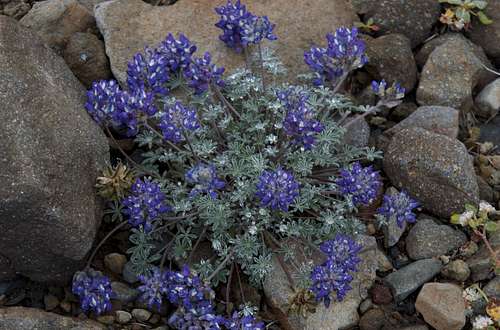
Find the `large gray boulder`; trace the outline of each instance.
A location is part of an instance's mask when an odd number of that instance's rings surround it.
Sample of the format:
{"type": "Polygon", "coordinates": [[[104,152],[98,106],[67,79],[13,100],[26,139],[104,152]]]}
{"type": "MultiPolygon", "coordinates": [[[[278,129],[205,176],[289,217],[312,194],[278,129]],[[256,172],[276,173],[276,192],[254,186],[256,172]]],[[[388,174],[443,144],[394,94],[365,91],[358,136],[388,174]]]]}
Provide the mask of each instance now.
{"type": "Polygon", "coordinates": [[[466,147],[459,141],[444,135],[434,133],[422,128],[415,127],[402,130],[395,134],[385,152],[383,163],[385,172],[393,184],[397,187],[407,191],[421,203],[423,207],[434,214],[448,219],[453,213],[463,212],[465,203],[477,203],[479,199],[478,185],[473,165],[472,158],[468,153],[466,147]]]}
{"type": "MultiPolygon", "coordinates": [[[[218,39],[222,31],[214,25],[220,18],[213,9],[226,2],[218,0],[192,0],[188,2],[179,1],[171,6],[153,6],[141,0],[114,0],[98,4],[94,9],[95,18],[99,29],[104,38],[107,54],[110,59],[112,72],[122,85],[126,80],[127,64],[136,52],[143,51],[146,45],[155,46],[170,33],[176,35],[181,32],[198,45],[198,56],[209,50],[212,55],[213,62],[225,67],[228,73],[237,67],[244,66],[244,56],[227,47],[218,39]]],[[[258,15],[268,15],[270,20],[276,24],[275,32],[279,40],[264,43],[264,47],[273,47],[289,70],[292,77],[307,70],[303,60],[303,53],[314,44],[322,45],[326,44],[325,34],[341,26],[351,26],[356,18],[351,6],[345,0],[317,0],[310,2],[299,0],[281,0],[265,1],[249,0],[244,2],[249,10],[258,15]]]]}
{"type": "Polygon", "coordinates": [[[87,114],[83,107],[85,99],[84,89],[60,57],[47,47],[35,33],[11,18],[0,16],[0,138],[2,145],[0,156],[0,230],[2,237],[0,241],[0,280],[18,273],[37,281],[63,282],[69,280],[91,248],[100,220],[101,206],[96,197],[94,185],[98,172],[105,164],[109,157],[107,141],[103,133],[87,114]]]}

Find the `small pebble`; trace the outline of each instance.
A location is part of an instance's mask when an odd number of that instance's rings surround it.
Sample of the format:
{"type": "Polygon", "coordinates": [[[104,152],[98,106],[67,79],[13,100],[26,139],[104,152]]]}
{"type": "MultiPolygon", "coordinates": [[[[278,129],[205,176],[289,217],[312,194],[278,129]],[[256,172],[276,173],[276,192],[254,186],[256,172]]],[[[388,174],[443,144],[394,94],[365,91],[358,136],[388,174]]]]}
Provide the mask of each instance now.
{"type": "Polygon", "coordinates": [[[377,284],[373,287],[373,288],[371,292],[372,298],[373,303],[380,305],[389,304],[392,300],[393,299],[391,291],[389,287],[383,285],[377,284]]]}
{"type": "Polygon", "coordinates": [[[373,303],[371,299],[369,298],[367,299],[366,299],[360,304],[359,309],[360,313],[363,314],[367,312],[367,311],[373,307],[373,303]]]}
{"type": "Polygon", "coordinates": [[[59,304],[59,301],[57,297],[53,295],[49,294],[44,296],[44,300],[45,310],[47,311],[51,311],[55,309],[59,304]]]}
{"type": "Polygon", "coordinates": [[[152,313],[144,309],[133,309],[132,312],[131,311],[133,317],[139,321],[144,322],[148,321],[151,317],[152,313]]]}
{"type": "Polygon", "coordinates": [[[104,257],[104,263],[107,269],[111,271],[116,274],[121,274],[123,271],[125,263],[126,265],[127,260],[125,255],[117,253],[110,253],[104,257]]]}
{"type": "Polygon", "coordinates": [[[115,298],[114,299],[126,304],[133,301],[137,298],[140,293],[139,291],[130,287],[126,284],[121,282],[112,282],[111,285],[112,289],[115,294],[115,298]]]}
{"type": "Polygon", "coordinates": [[[149,323],[154,324],[158,324],[161,320],[161,316],[157,314],[155,314],[149,319],[149,323]]]}
{"type": "Polygon", "coordinates": [[[122,276],[123,274],[123,278],[127,283],[132,284],[136,283],[138,281],[137,277],[132,270],[132,264],[129,262],[128,262],[124,264],[122,276]]]}
{"type": "Polygon", "coordinates": [[[477,243],[474,242],[474,241],[470,241],[466,243],[461,247],[460,248],[460,255],[464,257],[464,258],[468,258],[474,255],[478,250],[479,249],[477,243]]]}
{"type": "Polygon", "coordinates": [[[452,279],[462,282],[466,281],[470,275],[470,270],[467,263],[462,260],[456,260],[452,261],[443,268],[441,272],[443,276],[452,279]]]}
{"type": "Polygon", "coordinates": [[[62,301],[60,304],[60,307],[64,312],[69,313],[71,312],[71,307],[72,307],[70,302],[66,301],[62,301]]]}
{"type": "Polygon", "coordinates": [[[125,324],[131,321],[132,317],[132,315],[128,312],[120,310],[119,310],[115,312],[116,321],[121,324],[125,324]]]}
{"type": "Polygon", "coordinates": [[[115,318],[113,315],[102,315],[97,317],[97,321],[103,324],[110,325],[114,324],[115,318]]]}

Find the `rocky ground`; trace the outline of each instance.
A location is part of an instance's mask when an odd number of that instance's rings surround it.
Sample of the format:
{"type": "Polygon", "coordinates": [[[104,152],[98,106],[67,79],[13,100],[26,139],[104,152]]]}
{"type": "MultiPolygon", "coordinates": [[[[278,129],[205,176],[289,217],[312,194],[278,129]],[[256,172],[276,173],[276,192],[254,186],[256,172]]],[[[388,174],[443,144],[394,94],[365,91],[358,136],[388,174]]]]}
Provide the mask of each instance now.
{"type": "MultiPolygon", "coordinates": [[[[254,13],[268,15],[277,26],[276,50],[290,70],[290,79],[306,70],[302,60],[303,51],[339,26],[351,26],[357,21],[372,18],[381,29],[365,37],[370,63],[353,77],[353,87],[374,78],[401,82],[408,92],[404,102],[395,109],[372,117],[351,128],[345,142],[373,146],[384,152],[384,159],[377,164],[394,187],[405,189],[422,203],[417,223],[402,229],[394,225],[381,232],[367,219],[367,235],[357,237],[363,246],[362,263],[347,298],[306,318],[286,316],[291,292],[278,262],[274,263],[274,277],[266,279],[262,292],[244,285],[246,299],[261,307],[264,319],[280,321],[270,328],[324,330],[344,329],[457,330],[470,327],[462,290],[477,282],[489,297],[500,298],[500,279],[492,272],[486,248],[480,240],[448,222],[453,213],[462,212],[465,204],[486,200],[497,207],[500,185],[500,119],[496,117],[500,107],[500,77],[492,72],[500,68],[500,0],[490,0],[486,12],[494,23],[486,26],[476,23],[467,33],[444,32],[438,23],[442,8],[437,0],[402,1],[396,0],[284,0],[260,1],[246,0],[254,13]]],[[[48,0],[37,2],[22,0],[0,0],[0,139],[3,143],[0,161],[2,183],[0,190],[0,329],[167,329],[162,325],[170,310],[150,311],[137,300],[136,281],[128,269],[126,232],[119,233],[103,247],[95,263],[113,279],[112,286],[117,295],[112,312],[90,321],[82,314],[67,284],[75,270],[80,269],[96,237],[100,238],[112,228],[102,221],[100,201],[95,198],[94,186],[96,173],[115,151],[104,135],[83,110],[85,88],[94,80],[114,78],[124,83],[127,61],[147,44],[159,43],[168,32],[186,34],[204,50],[212,51],[215,61],[230,70],[243,64],[243,58],[228,51],[217,39],[216,18],[212,10],[221,0],[199,0],[161,1],[155,6],[140,0],[48,0]]],[[[363,104],[371,102],[363,89],[353,95],[363,104]]],[[[500,248],[500,232],[495,232],[490,239],[493,248],[500,248]]],[[[485,306],[474,306],[474,314],[484,314],[485,306]]]]}

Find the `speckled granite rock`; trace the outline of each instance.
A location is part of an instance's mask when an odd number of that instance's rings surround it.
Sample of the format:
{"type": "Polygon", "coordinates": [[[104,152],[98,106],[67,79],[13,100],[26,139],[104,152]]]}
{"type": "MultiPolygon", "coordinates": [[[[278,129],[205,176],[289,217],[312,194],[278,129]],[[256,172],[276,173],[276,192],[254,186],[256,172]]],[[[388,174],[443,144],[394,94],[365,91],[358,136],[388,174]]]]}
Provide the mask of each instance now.
{"type": "Polygon", "coordinates": [[[411,128],[402,130],[394,136],[386,150],[383,162],[385,172],[395,186],[406,190],[422,204],[424,208],[434,214],[448,219],[453,212],[461,212],[465,203],[478,202],[478,186],[472,160],[465,147],[460,141],[439,134],[433,133],[421,128],[411,128]]]}

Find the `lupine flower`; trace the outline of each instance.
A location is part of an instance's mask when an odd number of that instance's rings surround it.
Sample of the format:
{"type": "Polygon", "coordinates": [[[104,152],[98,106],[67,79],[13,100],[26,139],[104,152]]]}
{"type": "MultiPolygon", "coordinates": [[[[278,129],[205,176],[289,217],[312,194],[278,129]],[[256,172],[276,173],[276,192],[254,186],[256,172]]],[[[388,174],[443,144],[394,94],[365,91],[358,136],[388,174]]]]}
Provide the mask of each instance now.
{"type": "Polygon", "coordinates": [[[169,81],[168,67],[166,66],[167,62],[165,55],[157,50],[146,47],[144,55],[138,52],[128,64],[127,79],[129,90],[133,91],[137,89],[146,90],[162,96],[168,95],[168,90],[165,85],[169,81]]]}
{"type": "Polygon", "coordinates": [[[494,324],[493,320],[489,317],[488,316],[478,315],[480,316],[476,316],[476,317],[472,323],[473,330],[485,330],[490,326],[494,324]]]}
{"type": "Polygon", "coordinates": [[[354,240],[344,235],[337,235],[334,240],[323,243],[320,248],[327,256],[327,260],[321,265],[315,266],[311,274],[312,285],[310,289],[315,295],[318,302],[322,301],[326,307],[329,307],[332,299],[332,293],[335,293],[335,299],[339,301],[343,300],[348,292],[351,288],[350,284],[353,279],[351,273],[357,270],[357,266],[361,260],[358,255],[361,248],[354,240]]]}
{"type": "Polygon", "coordinates": [[[385,194],[383,198],[383,202],[382,206],[378,209],[378,213],[383,216],[389,221],[396,221],[397,225],[402,229],[404,222],[409,223],[414,223],[416,220],[416,214],[412,211],[416,208],[419,207],[419,203],[412,199],[405,191],[401,191],[400,193],[396,194],[385,194]]]}
{"type": "Polygon", "coordinates": [[[315,142],[315,135],[323,131],[324,127],[319,121],[315,119],[315,114],[308,104],[308,96],[306,93],[295,88],[290,88],[283,91],[278,91],[277,96],[284,105],[287,110],[283,124],[283,128],[286,134],[294,138],[293,143],[301,144],[306,151],[312,148],[315,142]]]}
{"type": "Polygon", "coordinates": [[[262,207],[269,207],[273,209],[279,209],[286,212],[290,206],[299,195],[299,185],[295,180],[293,174],[284,170],[280,166],[276,171],[264,171],[260,177],[257,186],[256,196],[260,199],[260,203],[262,207]]]}
{"type": "Polygon", "coordinates": [[[87,92],[87,100],[85,106],[86,110],[97,123],[102,124],[111,121],[119,109],[116,108],[118,107],[117,98],[122,92],[118,84],[115,80],[102,80],[93,82],[92,87],[87,92]]]}
{"type": "Polygon", "coordinates": [[[152,223],[159,218],[162,214],[170,211],[171,209],[165,202],[166,196],[161,190],[158,184],[150,181],[149,179],[137,179],[131,189],[131,195],[125,198],[122,202],[124,207],[123,212],[128,218],[128,221],[131,226],[136,227],[142,226],[147,233],[152,229],[152,223]]]}
{"type": "Polygon", "coordinates": [[[194,131],[200,127],[197,117],[196,110],[191,108],[185,107],[181,102],[177,101],[174,105],[165,107],[165,111],[160,120],[159,126],[165,139],[174,143],[177,143],[184,140],[183,132],[186,131],[194,131]]]}
{"type": "Polygon", "coordinates": [[[374,171],[371,166],[366,167],[362,167],[359,162],[355,162],[350,169],[344,169],[340,171],[340,177],[336,182],[342,195],[351,197],[353,203],[357,206],[361,205],[366,206],[370,205],[376,198],[382,186],[382,183],[378,171],[374,171]]]}
{"type": "Polygon", "coordinates": [[[151,274],[147,276],[143,275],[139,276],[138,278],[142,285],[138,287],[138,290],[142,292],[141,299],[142,301],[146,302],[149,308],[155,307],[159,310],[161,306],[163,301],[163,297],[167,292],[167,273],[162,271],[158,268],[154,268],[151,273],[151,274]]]}
{"type": "Polygon", "coordinates": [[[147,92],[144,88],[144,86],[137,86],[137,88],[128,93],[124,91],[120,96],[120,102],[124,105],[118,109],[122,110],[115,114],[115,120],[119,125],[120,128],[126,128],[126,136],[135,136],[139,129],[139,120],[145,120],[150,117],[156,115],[157,109],[154,103],[154,96],[151,92],[147,92]]]}
{"type": "Polygon", "coordinates": [[[335,34],[326,34],[328,44],[326,48],[314,47],[304,53],[304,58],[305,62],[316,75],[314,82],[315,85],[324,85],[326,81],[333,83],[334,87],[340,80],[340,78],[346,75],[353,70],[361,67],[366,64],[368,60],[365,54],[365,45],[364,41],[358,38],[358,30],[354,26],[352,29],[341,27],[336,30],[335,34]]]}
{"type": "Polygon", "coordinates": [[[204,307],[196,309],[187,309],[184,307],[180,307],[172,314],[168,320],[168,325],[176,329],[187,330],[214,330],[223,329],[221,326],[224,324],[225,320],[223,317],[216,315],[212,306],[208,307],[204,307]]]}
{"type": "Polygon", "coordinates": [[[209,52],[206,52],[203,58],[199,58],[195,59],[191,65],[184,70],[184,75],[187,80],[188,85],[195,90],[195,94],[201,94],[205,92],[209,89],[209,85],[213,83],[214,84],[223,87],[224,83],[222,79],[222,75],[225,69],[222,67],[218,67],[214,64],[211,64],[211,56],[209,52]]]}
{"type": "Polygon", "coordinates": [[[242,315],[236,311],[235,311],[230,319],[226,319],[225,325],[228,330],[264,330],[265,326],[263,322],[257,322],[253,315],[242,315]]]}
{"type": "Polygon", "coordinates": [[[76,272],[73,277],[72,292],[79,297],[81,309],[85,312],[93,311],[97,316],[112,309],[111,298],[114,296],[109,279],[100,272],[90,269],[89,270],[76,272]]]}
{"type": "Polygon", "coordinates": [[[395,82],[390,87],[385,80],[381,80],[380,82],[376,81],[372,81],[371,86],[372,90],[379,98],[379,105],[383,105],[392,108],[399,104],[405,95],[405,88],[401,87],[399,83],[395,82]]]}
{"type": "Polygon", "coordinates": [[[191,191],[189,196],[193,197],[200,193],[208,193],[214,200],[217,196],[217,190],[223,189],[225,185],[224,181],[220,180],[217,176],[216,169],[213,164],[206,164],[200,163],[195,166],[188,171],[185,176],[188,182],[195,185],[191,191]]]}
{"type": "Polygon", "coordinates": [[[275,25],[270,22],[267,16],[257,17],[259,16],[251,16],[248,20],[247,24],[243,26],[241,33],[242,44],[246,46],[249,44],[259,44],[263,39],[267,39],[271,41],[277,40],[277,36],[273,34],[273,32],[275,25]]]}
{"type": "Polygon", "coordinates": [[[192,62],[191,55],[196,51],[196,47],[184,34],[179,34],[179,38],[177,40],[170,32],[165,40],[161,44],[158,50],[164,57],[165,62],[171,73],[177,73],[182,70],[186,69],[192,62]]]}
{"type": "Polygon", "coordinates": [[[220,15],[220,20],[214,25],[223,30],[223,34],[218,37],[229,47],[234,49],[238,52],[241,52],[243,48],[249,44],[258,44],[265,38],[269,40],[276,40],[276,36],[273,34],[274,24],[271,24],[269,20],[266,16],[258,17],[247,11],[246,6],[241,4],[240,0],[236,0],[233,4],[232,0],[228,0],[226,5],[215,8],[216,13],[220,15]]]}
{"type": "Polygon", "coordinates": [[[212,300],[214,299],[215,295],[214,291],[208,286],[203,283],[199,277],[191,273],[189,267],[185,265],[181,272],[167,272],[167,295],[168,299],[172,304],[185,307],[188,310],[202,308],[209,306],[212,306],[212,300]]]}

